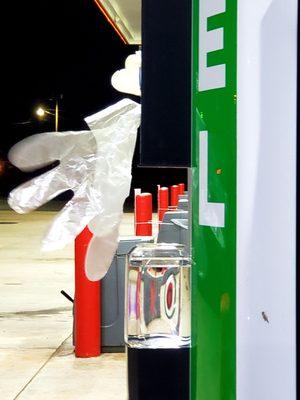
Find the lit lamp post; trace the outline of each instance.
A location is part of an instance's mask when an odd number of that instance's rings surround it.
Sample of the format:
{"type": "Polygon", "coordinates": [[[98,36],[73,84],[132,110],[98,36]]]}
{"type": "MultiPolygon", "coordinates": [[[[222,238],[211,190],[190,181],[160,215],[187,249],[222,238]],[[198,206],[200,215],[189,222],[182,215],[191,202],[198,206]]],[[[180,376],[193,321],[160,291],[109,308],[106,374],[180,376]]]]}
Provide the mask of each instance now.
{"type": "Polygon", "coordinates": [[[55,131],[58,132],[59,113],[58,102],[58,100],[56,100],[55,108],[55,112],[54,113],[48,110],[47,110],[41,106],[36,109],[36,113],[38,117],[42,119],[43,118],[45,117],[45,114],[51,115],[55,117],[55,131]]]}

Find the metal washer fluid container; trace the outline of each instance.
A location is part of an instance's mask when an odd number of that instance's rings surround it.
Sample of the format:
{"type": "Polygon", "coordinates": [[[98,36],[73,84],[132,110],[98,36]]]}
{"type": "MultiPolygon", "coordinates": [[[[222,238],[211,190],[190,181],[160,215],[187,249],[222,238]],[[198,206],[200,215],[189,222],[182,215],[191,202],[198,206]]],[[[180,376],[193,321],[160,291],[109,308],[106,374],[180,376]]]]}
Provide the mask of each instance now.
{"type": "Polygon", "coordinates": [[[185,245],[165,243],[147,243],[138,245],[128,256],[126,271],[125,339],[128,364],[128,400],[189,400],[189,364],[190,342],[190,258],[185,245]]]}

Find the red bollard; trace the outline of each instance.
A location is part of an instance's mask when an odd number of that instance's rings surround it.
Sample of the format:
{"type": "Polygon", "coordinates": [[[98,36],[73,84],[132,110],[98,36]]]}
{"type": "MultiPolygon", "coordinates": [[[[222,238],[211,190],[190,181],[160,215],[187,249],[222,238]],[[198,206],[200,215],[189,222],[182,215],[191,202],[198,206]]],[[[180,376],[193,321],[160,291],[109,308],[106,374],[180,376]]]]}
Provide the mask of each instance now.
{"type": "Polygon", "coordinates": [[[185,184],[184,183],[180,183],[178,184],[179,188],[179,194],[182,195],[184,194],[185,190],[185,184]]]}
{"type": "Polygon", "coordinates": [[[174,185],[172,186],[171,187],[171,200],[170,205],[172,209],[177,208],[179,199],[179,187],[178,185],[174,185]]]}
{"type": "Polygon", "coordinates": [[[89,281],[85,274],[85,266],[84,268],[86,254],[89,243],[93,235],[92,235],[87,226],[75,240],[75,290],[74,313],[74,333],[75,353],[76,357],[84,358],[100,356],[101,352],[101,329],[100,325],[101,321],[100,309],[100,282],[95,282],[89,281]]]}
{"type": "Polygon", "coordinates": [[[158,218],[160,223],[161,221],[162,223],[165,212],[168,211],[169,203],[169,189],[166,187],[159,187],[158,190],[158,218]]]}
{"type": "Polygon", "coordinates": [[[148,193],[143,193],[136,196],[135,201],[135,232],[136,236],[152,236],[152,194],[148,193]]]}

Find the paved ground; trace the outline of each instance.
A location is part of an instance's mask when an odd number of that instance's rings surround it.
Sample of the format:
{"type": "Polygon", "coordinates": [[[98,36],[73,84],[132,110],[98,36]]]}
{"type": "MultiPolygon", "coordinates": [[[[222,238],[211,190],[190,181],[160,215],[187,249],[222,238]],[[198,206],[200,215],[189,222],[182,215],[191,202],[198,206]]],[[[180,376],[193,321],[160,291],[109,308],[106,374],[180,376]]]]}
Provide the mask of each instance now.
{"type": "MultiPolygon", "coordinates": [[[[75,359],[71,342],[72,324],[72,309],[70,304],[60,293],[61,288],[73,296],[74,288],[73,275],[73,246],[69,246],[63,250],[44,254],[39,251],[41,237],[47,225],[55,215],[55,211],[40,211],[21,216],[9,211],[0,201],[0,265],[0,400],[7,400],[78,400],[126,400],[126,371],[124,354],[106,354],[97,359],[75,359]]],[[[133,235],[133,214],[126,214],[121,229],[121,235],[133,235]]]]}

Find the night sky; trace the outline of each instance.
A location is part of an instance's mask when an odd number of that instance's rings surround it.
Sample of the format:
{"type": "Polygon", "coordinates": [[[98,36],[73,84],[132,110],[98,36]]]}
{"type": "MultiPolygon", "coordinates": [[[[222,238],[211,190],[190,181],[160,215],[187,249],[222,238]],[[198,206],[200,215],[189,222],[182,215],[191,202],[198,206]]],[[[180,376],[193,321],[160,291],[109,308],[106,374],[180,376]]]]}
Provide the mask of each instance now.
{"type": "MultiPolygon", "coordinates": [[[[124,44],[100,12],[93,0],[14,0],[6,3],[6,8],[1,17],[7,22],[3,36],[1,54],[3,73],[2,98],[5,104],[2,111],[0,159],[6,159],[7,152],[12,145],[23,138],[35,133],[54,130],[54,117],[51,116],[42,122],[37,119],[34,113],[36,106],[41,104],[50,109],[54,109],[54,98],[62,95],[59,105],[59,130],[77,130],[86,128],[83,118],[127,96],[117,92],[110,84],[111,75],[117,70],[123,68],[126,56],[137,50],[137,46],[129,46],[124,44]]],[[[142,189],[154,191],[156,183],[171,184],[170,177],[174,175],[174,171],[134,168],[133,173],[134,185],[139,186],[144,185],[142,189]]],[[[11,188],[29,178],[24,174],[19,174],[13,167],[7,168],[6,172],[0,179],[2,195],[6,195],[11,188]]],[[[180,181],[185,178],[185,171],[179,170],[177,175],[180,181]]],[[[138,164],[138,148],[135,157],[135,164],[138,164]]]]}
{"type": "Polygon", "coordinates": [[[99,110],[124,96],[113,89],[110,84],[110,78],[114,71],[122,67],[126,56],[135,51],[136,47],[126,46],[114,32],[92,0],[17,0],[9,3],[5,18],[9,22],[5,37],[4,48],[5,73],[7,89],[6,99],[7,111],[5,115],[6,123],[11,126],[5,142],[10,144],[24,131],[24,127],[12,125],[32,120],[31,126],[26,127],[25,131],[52,129],[51,121],[40,127],[32,111],[40,103],[53,109],[54,104],[50,99],[62,94],[63,98],[60,105],[60,130],[81,128],[83,118],[89,114],[99,110]]]}

